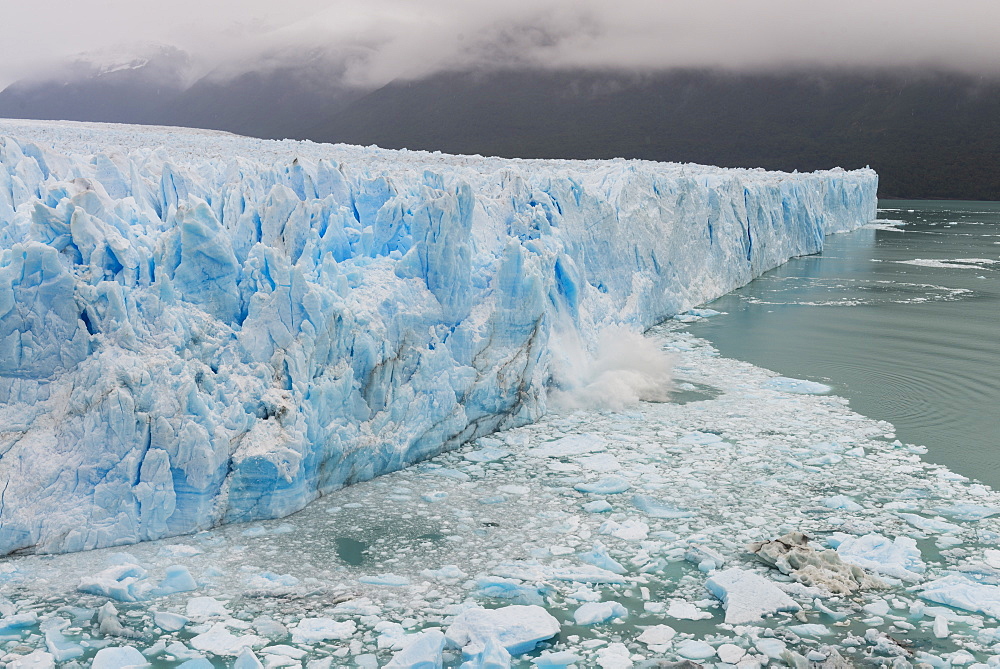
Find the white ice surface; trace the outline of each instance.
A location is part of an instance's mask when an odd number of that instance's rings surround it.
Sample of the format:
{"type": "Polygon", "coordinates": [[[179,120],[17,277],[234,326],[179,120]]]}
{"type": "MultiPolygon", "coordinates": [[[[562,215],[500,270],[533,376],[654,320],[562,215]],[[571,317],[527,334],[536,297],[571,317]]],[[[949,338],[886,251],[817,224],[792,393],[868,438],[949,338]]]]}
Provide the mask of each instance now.
{"type": "Polygon", "coordinates": [[[97,548],[206,530],[223,523],[286,516],[324,493],[406,466],[486,434],[535,420],[546,410],[548,382],[565,395],[577,385],[620,389],[608,401],[628,395],[628,373],[592,386],[607,370],[585,361],[607,332],[635,332],[741,285],[792,256],[820,251],[825,234],[854,228],[875,217],[877,176],[870,170],[793,174],[635,161],[509,160],[246,138],[220,133],[165,128],[31,121],[0,121],[0,418],[6,435],[0,443],[0,555],[16,551],[56,552],[97,548]]]}
{"type": "MultiPolygon", "coordinates": [[[[387,642],[452,625],[468,609],[537,605],[560,624],[560,634],[511,662],[518,669],[530,668],[537,656],[576,657],[580,667],[676,660],[714,648],[718,657],[726,644],[744,649],[750,660],[786,650],[815,657],[830,644],[856,665],[877,662],[893,649],[891,639],[913,639],[938,667],[960,650],[983,664],[996,654],[995,571],[988,563],[1000,542],[1000,494],[921,460],[910,446],[890,440],[891,426],[852,413],[844,399],[829,395],[795,395],[767,387],[770,372],[718,356],[704,341],[671,330],[656,335],[661,345],[676,351],[678,380],[716,389],[700,401],[643,404],[623,411],[553,415],[388,476],[337,491],[288,519],[222,527],[191,536],[129,546],[128,556],[110,549],[55,556],[13,556],[0,563],[0,634],[7,662],[47,648],[46,637],[57,628],[68,644],[83,644],[80,664],[92,662],[98,644],[133,645],[165,668],[205,655],[220,669],[236,656],[215,656],[195,648],[193,640],[221,623],[236,640],[249,634],[267,640],[255,655],[267,663],[327,661],[334,667],[386,665],[403,647],[387,642]],[[806,533],[818,549],[876,533],[895,549],[897,537],[914,537],[925,569],[918,583],[892,581],[889,588],[838,596],[794,582],[746,552],[746,543],[774,539],[794,530],[806,533]],[[726,610],[706,590],[706,581],[723,572],[700,569],[707,559],[760,575],[802,607],[801,617],[786,611],[743,626],[725,623],[726,610]],[[115,602],[121,637],[102,630],[94,611],[109,602],[107,596],[76,591],[79,579],[128,562],[143,567],[147,583],[160,584],[174,565],[185,566],[199,588],[134,602],[115,602]],[[553,463],[576,465],[580,454],[538,458],[531,449],[582,433],[600,439],[636,492],[686,514],[648,514],[634,494],[595,495],[575,491],[575,484],[607,475],[601,471],[546,467],[553,463]],[[351,637],[297,644],[292,634],[306,618],[355,624],[351,637]],[[628,617],[578,627],[572,615],[587,601],[620,603],[628,617]],[[959,543],[943,548],[899,513],[931,518],[941,515],[958,527],[947,534],[959,543]],[[598,533],[609,519],[621,526],[637,517],[649,527],[644,540],[598,533]],[[497,440],[511,454],[498,461],[478,462],[463,457],[497,440]],[[157,612],[191,617],[187,626],[170,634],[155,625],[157,612]],[[841,462],[812,467],[804,461],[833,451],[845,455],[841,462]],[[595,499],[612,501],[610,512],[588,514],[581,505],[595,499]],[[420,496],[431,489],[448,492],[446,499],[428,504],[420,496]],[[586,561],[587,556],[620,564],[619,574],[586,561]],[[858,501],[861,508],[823,503],[839,495],[858,501]],[[676,631],[658,636],[641,638],[648,628],[666,625],[676,631]],[[933,625],[939,617],[947,623],[948,637],[936,638],[933,625]],[[437,468],[463,472],[469,480],[437,475],[437,468]],[[408,580],[403,586],[377,580],[388,573],[408,580]],[[702,617],[695,620],[669,617],[670,609],[702,617]],[[365,547],[352,554],[348,540],[365,547]]],[[[465,660],[459,648],[444,648],[442,665],[455,669],[465,660]]]]}

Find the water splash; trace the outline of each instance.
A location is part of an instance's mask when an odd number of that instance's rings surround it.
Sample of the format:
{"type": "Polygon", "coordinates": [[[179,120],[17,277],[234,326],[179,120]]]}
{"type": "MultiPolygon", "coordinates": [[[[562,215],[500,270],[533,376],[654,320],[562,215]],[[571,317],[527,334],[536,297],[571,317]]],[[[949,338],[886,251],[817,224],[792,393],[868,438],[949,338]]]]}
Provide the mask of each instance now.
{"type": "Polygon", "coordinates": [[[552,388],[549,393],[549,405],[559,411],[607,409],[618,410],[642,401],[666,402],[673,387],[672,376],[674,357],[665,351],[653,340],[625,327],[613,326],[604,329],[596,338],[596,345],[588,349],[575,330],[567,329],[558,334],[553,350],[552,375],[552,388]]]}

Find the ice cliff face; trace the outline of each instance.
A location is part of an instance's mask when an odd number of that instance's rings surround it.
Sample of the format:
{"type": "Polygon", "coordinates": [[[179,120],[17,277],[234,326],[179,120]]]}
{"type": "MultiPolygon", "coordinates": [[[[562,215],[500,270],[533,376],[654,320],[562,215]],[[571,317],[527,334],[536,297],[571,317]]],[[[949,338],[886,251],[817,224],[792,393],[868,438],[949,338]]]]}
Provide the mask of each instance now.
{"type": "Polygon", "coordinates": [[[266,142],[214,133],[135,127],[1,121],[0,131],[0,553],[89,549],[196,531],[222,523],[281,516],[300,509],[319,494],[405,466],[485,433],[529,421],[544,412],[552,338],[561,327],[588,338],[611,324],[640,328],[733,289],[791,257],[820,251],[825,233],[850,229],[875,217],[877,176],[871,171],[788,174],[630,161],[516,161],[292,142],[266,142]]]}

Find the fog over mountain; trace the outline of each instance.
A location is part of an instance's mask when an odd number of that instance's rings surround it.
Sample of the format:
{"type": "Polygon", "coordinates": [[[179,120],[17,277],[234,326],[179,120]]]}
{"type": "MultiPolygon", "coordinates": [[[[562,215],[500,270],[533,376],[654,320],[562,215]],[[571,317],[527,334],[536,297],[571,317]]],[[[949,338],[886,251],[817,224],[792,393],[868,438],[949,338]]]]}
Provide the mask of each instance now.
{"type": "Polygon", "coordinates": [[[457,0],[370,0],[362,4],[353,0],[249,0],[96,2],[83,7],[72,0],[44,0],[34,3],[15,3],[4,10],[5,33],[0,62],[0,88],[84,53],[116,51],[133,44],[157,42],[174,45],[189,53],[197,75],[228,69],[233,74],[258,69],[282,50],[301,52],[317,48],[356,49],[346,73],[353,83],[374,87],[402,78],[421,78],[443,71],[502,65],[551,69],[620,69],[632,71],[706,67],[745,70],[793,66],[878,67],[933,67],[976,73],[1000,71],[1000,44],[996,38],[1000,6],[991,0],[954,0],[948,4],[923,0],[848,0],[825,6],[793,0],[760,0],[752,4],[707,0],[697,3],[671,3],[646,0],[509,0],[503,3],[457,0]]]}
{"type": "Polygon", "coordinates": [[[751,6],[716,0],[683,7],[676,3],[514,0],[501,6],[477,2],[378,0],[368,3],[291,0],[280,5],[262,0],[221,0],[209,4],[180,0],[169,7],[140,1],[127,8],[98,6],[82,13],[63,0],[47,0],[52,20],[41,28],[37,12],[15,7],[5,18],[10,27],[0,63],[0,116],[105,121],[204,127],[269,138],[287,137],[510,156],[629,157],[801,170],[841,165],[848,168],[870,164],[881,173],[883,196],[1000,198],[996,160],[1000,147],[994,120],[1000,107],[1000,41],[995,39],[1000,3],[959,0],[945,7],[924,1],[844,2],[819,12],[814,5],[784,0],[764,0],[751,6]]]}

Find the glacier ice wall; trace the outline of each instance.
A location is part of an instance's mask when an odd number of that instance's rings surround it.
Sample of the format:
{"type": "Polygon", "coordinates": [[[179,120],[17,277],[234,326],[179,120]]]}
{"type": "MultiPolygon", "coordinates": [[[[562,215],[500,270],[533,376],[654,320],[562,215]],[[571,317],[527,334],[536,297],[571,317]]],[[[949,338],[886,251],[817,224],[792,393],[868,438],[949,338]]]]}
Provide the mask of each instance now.
{"type": "Polygon", "coordinates": [[[322,493],[399,468],[491,431],[529,421],[544,412],[551,340],[557,328],[572,328],[587,339],[610,324],[641,328],[736,288],[790,257],[820,251],[826,233],[850,229],[875,217],[877,176],[870,170],[790,174],[632,161],[507,160],[295,142],[270,142],[208,132],[91,124],[0,121],[0,551],[70,551],[129,543],[294,512],[322,493]]]}

